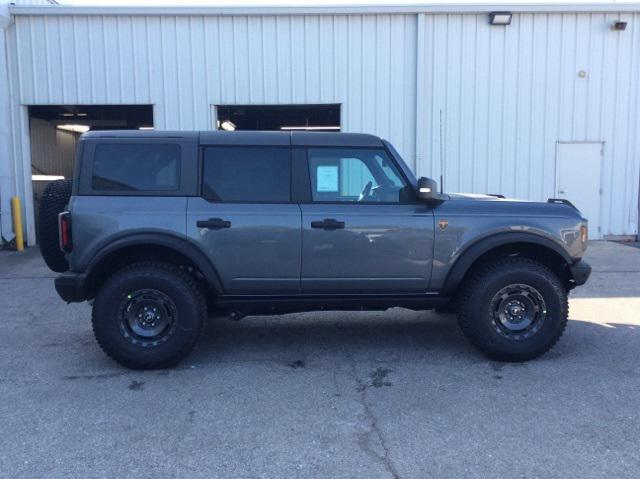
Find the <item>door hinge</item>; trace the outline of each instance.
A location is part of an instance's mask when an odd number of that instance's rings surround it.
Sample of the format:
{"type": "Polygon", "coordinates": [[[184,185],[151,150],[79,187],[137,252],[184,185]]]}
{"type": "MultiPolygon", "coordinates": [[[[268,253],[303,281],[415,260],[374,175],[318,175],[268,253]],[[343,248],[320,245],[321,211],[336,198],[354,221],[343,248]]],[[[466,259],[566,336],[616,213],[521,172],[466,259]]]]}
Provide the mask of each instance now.
{"type": "Polygon", "coordinates": [[[603,193],[603,188],[599,188],[599,194],[602,195],[603,193]]]}
{"type": "Polygon", "coordinates": [[[601,228],[599,225],[597,229],[599,233],[601,232],[601,228]]]}

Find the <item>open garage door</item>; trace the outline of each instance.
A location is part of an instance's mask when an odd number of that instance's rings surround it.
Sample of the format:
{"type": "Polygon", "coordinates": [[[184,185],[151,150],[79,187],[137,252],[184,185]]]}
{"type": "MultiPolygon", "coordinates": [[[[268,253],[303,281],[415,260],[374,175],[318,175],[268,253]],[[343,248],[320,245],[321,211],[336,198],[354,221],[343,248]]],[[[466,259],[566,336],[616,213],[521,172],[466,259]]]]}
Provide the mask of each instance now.
{"type": "Polygon", "coordinates": [[[340,104],[297,104],[295,105],[217,105],[216,110],[216,128],[229,131],[240,130],[299,131],[340,131],[340,104]]]}
{"type": "Polygon", "coordinates": [[[29,106],[29,119],[32,177],[35,216],[37,219],[40,198],[47,184],[53,180],[71,178],[73,174],[76,147],[79,136],[86,131],[93,130],[136,129],[146,129],[153,128],[153,105],[63,105],[55,106],[47,105],[45,106],[29,106]]]}

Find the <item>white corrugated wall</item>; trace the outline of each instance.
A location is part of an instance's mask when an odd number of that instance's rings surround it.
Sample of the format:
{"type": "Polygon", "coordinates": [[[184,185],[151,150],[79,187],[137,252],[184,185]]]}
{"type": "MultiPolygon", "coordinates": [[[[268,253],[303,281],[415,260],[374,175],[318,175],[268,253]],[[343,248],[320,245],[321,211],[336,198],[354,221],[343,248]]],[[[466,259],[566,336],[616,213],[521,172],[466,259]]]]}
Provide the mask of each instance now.
{"type": "Polygon", "coordinates": [[[419,134],[425,135],[419,151],[418,173],[438,177],[440,173],[439,156],[439,109],[443,110],[446,163],[445,170],[446,185],[449,190],[494,193],[540,201],[554,196],[556,149],[557,141],[604,141],[601,217],[602,235],[636,234],[638,230],[638,189],[640,181],[640,149],[638,116],[640,112],[640,14],[557,13],[553,14],[517,14],[508,28],[489,27],[485,15],[425,15],[420,18],[424,32],[424,80],[421,85],[425,106],[418,115],[419,134]],[[610,28],[615,19],[629,22],[625,32],[614,32],[610,28]]]}
{"type": "Polygon", "coordinates": [[[164,17],[90,16],[20,16],[16,18],[21,102],[28,104],[154,104],[154,124],[161,129],[208,129],[212,127],[211,104],[342,103],[342,123],[349,131],[364,131],[387,136],[410,158],[414,156],[416,18],[412,15],[347,16],[164,17]]]}
{"type": "Polygon", "coordinates": [[[341,103],[343,131],[361,131],[383,136],[393,142],[417,173],[439,177],[438,110],[443,109],[446,158],[446,186],[449,191],[492,192],[539,200],[553,196],[556,141],[605,141],[602,217],[603,234],[636,234],[637,229],[640,146],[637,140],[639,106],[640,14],[553,13],[515,14],[509,27],[490,27],[484,14],[416,14],[267,16],[15,15],[16,67],[19,104],[154,104],[154,122],[158,129],[208,129],[213,127],[212,104],[341,103]],[[618,17],[630,22],[625,32],[612,32],[608,26],[618,17]],[[588,73],[584,79],[576,75],[580,69],[588,73]]]}

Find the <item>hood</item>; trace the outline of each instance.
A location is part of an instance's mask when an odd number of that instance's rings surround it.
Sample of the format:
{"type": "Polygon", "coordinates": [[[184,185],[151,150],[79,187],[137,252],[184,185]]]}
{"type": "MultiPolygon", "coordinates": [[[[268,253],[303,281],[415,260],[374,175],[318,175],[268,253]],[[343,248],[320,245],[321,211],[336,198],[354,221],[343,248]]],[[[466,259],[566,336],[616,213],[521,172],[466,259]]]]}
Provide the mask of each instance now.
{"type": "Polygon", "coordinates": [[[499,201],[522,202],[529,202],[531,201],[517,199],[507,198],[501,195],[476,194],[468,193],[447,193],[447,196],[452,200],[458,200],[462,199],[466,200],[485,201],[499,201]]]}
{"type": "Polygon", "coordinates": [[[570,201],[563,199],[550,198],[545,202],[533,201],[509,198],[505,198],[500,195],[475,194],[469,193],[447,193],[446,195],[448,200],[452,200],[455,205],[458,202],[470,202],[469,207],[473,205],[478,208],[478,211],[485,211],[489,208],[497,214],[505,213],[512,214],[550,214],[563,216],[582,217],[580,211],[570,201]]]}

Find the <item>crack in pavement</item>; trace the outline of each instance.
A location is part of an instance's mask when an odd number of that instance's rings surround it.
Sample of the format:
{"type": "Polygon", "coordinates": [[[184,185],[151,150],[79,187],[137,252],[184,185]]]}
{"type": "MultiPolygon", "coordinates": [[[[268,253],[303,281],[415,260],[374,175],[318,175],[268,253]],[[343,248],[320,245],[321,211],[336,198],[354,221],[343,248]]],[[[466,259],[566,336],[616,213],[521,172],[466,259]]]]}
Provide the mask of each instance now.
{"type": "Polygon", "coordinates": [[[356,364],[351,355],[348,355],[351,373],[350,375],[356,383],[356,389],[358,396],[358,401],[362,406],[365,416],[369,423],[369,429],[359,436],[358,444],[362,450],[375,460],[381,464],[393,479],[400,479],[400,476],[396,469],[390,456],[390,450],[378,425],[378,420],[373,411],[367,397],[367,390],[373,385],[364,383],[359,377],[356,370],[356,364]],[[372,436],[374,436],[382,449],[383,453],[378,452],[372,443],[372,436]]]}

